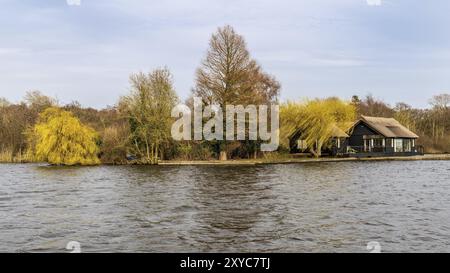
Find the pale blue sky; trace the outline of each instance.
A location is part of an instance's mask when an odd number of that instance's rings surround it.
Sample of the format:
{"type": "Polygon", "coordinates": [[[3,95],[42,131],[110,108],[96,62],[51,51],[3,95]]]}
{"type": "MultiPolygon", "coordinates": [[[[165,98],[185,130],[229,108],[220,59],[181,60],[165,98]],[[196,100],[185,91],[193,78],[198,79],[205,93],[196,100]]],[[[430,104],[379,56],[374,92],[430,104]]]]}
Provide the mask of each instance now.
{"type": "Polygon", "coordinates": [[[413,0],[281,0],[274,1],[258,0],[167,0],[163,1],[125,0],[81,0],[81,6],[70,6],[63,0],[0,0],[0,97],[5,97],[12,101],[19,101],[27,90],[37,89],[56,97],[64,104],[76,99],[84,105],[98,108],[114,104],[120,95],[126,94],[129,88],[128,79],[130,73],[166,66],[173,71],[176,89],[181,98],[186,98],[194,84],[194,73],[207,49],[210,35],[220,26],[230,24],[245,37],[252,54],[268,72],[276,76],[282,84],[282,100],[306,97],[338,96],[349,99],[354,93],[362,96],[369,93],[390,103],[404,101],[418,107],[426,107],[428,99],[436,93],[450,92],[450,0],[423,1],[413,0]]]}

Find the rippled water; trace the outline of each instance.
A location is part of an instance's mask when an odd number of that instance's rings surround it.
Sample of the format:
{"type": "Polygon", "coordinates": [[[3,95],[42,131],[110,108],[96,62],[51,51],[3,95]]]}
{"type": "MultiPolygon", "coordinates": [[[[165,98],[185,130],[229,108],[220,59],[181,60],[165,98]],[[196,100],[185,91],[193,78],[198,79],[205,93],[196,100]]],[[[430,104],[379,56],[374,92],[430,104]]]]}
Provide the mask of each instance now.
{"type": "Polygon", "coordinates": [[[256,166],[209,166],[155,167],[115,166],[60,168],[35,165],[0,165],[0,251],[68,252],[65,248],[68,241],[79,241],[84,252],[264,252],[366,252],[367,242],[378,241],[385,252],[450,251],[450,161],[387,162],[352,162],[256,166]]]}

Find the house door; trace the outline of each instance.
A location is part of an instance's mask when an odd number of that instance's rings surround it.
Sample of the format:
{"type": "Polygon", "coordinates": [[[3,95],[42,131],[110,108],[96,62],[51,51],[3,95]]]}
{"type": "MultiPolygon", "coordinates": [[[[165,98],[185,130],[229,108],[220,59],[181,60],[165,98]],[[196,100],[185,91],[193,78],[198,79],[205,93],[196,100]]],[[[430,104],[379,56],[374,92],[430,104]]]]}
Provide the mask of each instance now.
{"type": "Polygon", "coordinates": [[[365,139],[364,142],[364,152],[370,152],[371,150],[372,143],[371,139],[365,139]]]}

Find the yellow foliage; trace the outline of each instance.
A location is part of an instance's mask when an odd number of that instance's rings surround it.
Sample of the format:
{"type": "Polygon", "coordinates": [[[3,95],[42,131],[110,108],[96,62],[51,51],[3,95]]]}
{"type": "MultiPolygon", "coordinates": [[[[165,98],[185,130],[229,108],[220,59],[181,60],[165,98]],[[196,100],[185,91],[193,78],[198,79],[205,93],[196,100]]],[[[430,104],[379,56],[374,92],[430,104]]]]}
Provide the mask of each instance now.
{"type": "Polygon", "coordinates": [[[318,99],[312,100],[306,100],[302,102],[288,102],[280,106],[280,139],[281,145],[288,146],[290,136],[295,133],[298,129],[302,130],[302,139],[306,141],[306,144],[311,151],[318,156],[322,147],[332,136],[333,128],[336,126],[346,131],[348,124],[356,119],[356,110],[354,106],[349,103],[336,98],[331,98],[322,100],[318,99]]]}
{"type": "Polygon", "coordinates": [[[58,108],[53,107],[47,109],[39,115],[39,121],[29,134],[30,139],[30,143],[33,143],[32,152],[38,161],[43,161],[57,165],[95,165],[100,163],[97,155],[99,151],[96,141],[98,137],[96,132],[89,127],[84,125],[71,113],[58,108]]]}

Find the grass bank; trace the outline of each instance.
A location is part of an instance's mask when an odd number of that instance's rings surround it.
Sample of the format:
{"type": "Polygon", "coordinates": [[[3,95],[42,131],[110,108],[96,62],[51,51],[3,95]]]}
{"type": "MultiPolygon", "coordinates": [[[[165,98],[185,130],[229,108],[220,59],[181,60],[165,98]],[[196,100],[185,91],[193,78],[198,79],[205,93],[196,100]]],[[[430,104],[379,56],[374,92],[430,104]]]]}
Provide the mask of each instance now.
{"type": "Polygon", "coordinates": [[[6,150],[4,151],[0,151],[0,163],[28,163],[33,161],[31,157],[25,154],[14,154],[13,152],[6,150]]]}

